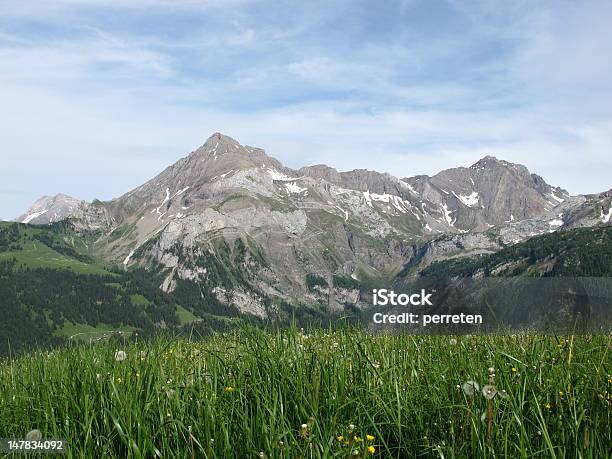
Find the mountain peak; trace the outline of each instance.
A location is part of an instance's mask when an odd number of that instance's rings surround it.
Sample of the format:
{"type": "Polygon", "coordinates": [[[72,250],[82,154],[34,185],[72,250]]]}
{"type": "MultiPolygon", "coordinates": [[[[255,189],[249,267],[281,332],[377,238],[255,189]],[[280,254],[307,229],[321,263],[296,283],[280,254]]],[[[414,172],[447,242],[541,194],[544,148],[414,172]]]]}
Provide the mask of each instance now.
{"type": "Polygon", "coordinates": [[[214,142],[222,143],[239,144],[236,140],[229,136],[219,132],[215,132],[209,137],[205,143],[206,144],[214,142]]]}
{"type": "Polygon", "coordinates": [[[529,171],[526,167],[521,164],[518,164],[503,160],[491,155],[487,155],[472,165],[470,168],[476,170],[480,169],[484,170],[499,169],[508,169],[512,170],[520,175],[529,175],[529,171]]]}
{"type": "Polygon", "coordinates": [[[207,139],[205,143],[192,153],[192,155],[206,159],[216,160],[218,158],[229,154],[234,155],[238,154],[239,156],[250,155],[255,149],[241,145],[238,141],[231,137],[218,132],[216,132],[207,139]]]}
{"type": "Polygon", "coordinates": [[[495,165],[500,165],[506,163],[506,161],[501,160],[496,157],[492,155],[486,155],[471,166],[472,168],[485,167],[495,165]]]}
{"type": "Polygon", "coordinates": [[[18,217],[16,221],[23,223],[42,224],[47,224],[62,220],[74,214],[82,203],[82,201],[63,193],[59,193],[54,196],[42,196],[28,209],[26,213],[18,217]]]}

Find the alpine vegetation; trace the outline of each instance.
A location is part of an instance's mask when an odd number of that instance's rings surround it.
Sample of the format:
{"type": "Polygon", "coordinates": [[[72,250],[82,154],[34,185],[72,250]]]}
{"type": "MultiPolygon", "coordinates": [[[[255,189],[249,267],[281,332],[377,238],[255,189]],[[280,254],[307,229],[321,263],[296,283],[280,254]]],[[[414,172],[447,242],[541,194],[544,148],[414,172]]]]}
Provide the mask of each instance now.
{"type": "Polygon", "coordinates": [[[0,364],[0,438],[64,438],[67,457],[97,457],[240,458],[424,457],[607,457],[611,442],[610,416],[612,378],[609,367],[609,336],[557,337],[528,335],[504,336],[452,336],[423,336],[371,335],[357,329],[300,331],[294,328],[270,332],[250,327],[193,341],[186,337],[127,343],[118,351],[114,342],[79,345],[50,352],[34,352],[0,364]]]}

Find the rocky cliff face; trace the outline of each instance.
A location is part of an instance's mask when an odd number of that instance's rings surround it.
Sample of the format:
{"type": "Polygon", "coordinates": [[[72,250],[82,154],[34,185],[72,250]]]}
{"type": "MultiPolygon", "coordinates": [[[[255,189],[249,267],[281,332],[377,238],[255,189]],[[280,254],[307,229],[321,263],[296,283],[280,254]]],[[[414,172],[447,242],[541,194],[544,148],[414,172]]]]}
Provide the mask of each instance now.
{"type": "Polygon", "coordinates": [[[95,250],[104,258],[126,266],[141,265],[158,268],[165,277],[160,287],[168,291],[178,288],[195,288],[203,298],[212,294],[217,301],[237,306],[242,311],[261,316],[274,315],[273,298],[296,304],[305,303],[335,310],[360,301],[353,284],[368,279],[390,278],[407,266],[415,269],[440,259],[489,253],[532,236],[565,228],[610,224],[610,194],[570,197],[565,190],[549,185],[523,167],[487,156],[470,167],[445,170],[432,177],[420,176],[400,179],[387,174],[364,170],[341,172],[324,165],[291,170],[258,148],[240,145],[235,139],[216,133],[200,147],[146,183],[113,201],[88,204],[66,198],[37,202],[20,221],[47,222],[70,217],[78,230],[95,234],[95,250]]]}

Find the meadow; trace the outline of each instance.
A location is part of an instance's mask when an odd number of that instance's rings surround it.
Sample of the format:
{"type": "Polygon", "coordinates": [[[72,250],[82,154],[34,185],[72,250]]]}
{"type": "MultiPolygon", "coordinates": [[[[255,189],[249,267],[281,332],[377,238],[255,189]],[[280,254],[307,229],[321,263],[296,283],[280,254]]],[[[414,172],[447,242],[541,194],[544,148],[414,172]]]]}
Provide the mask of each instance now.
{"type": "Polygon", "coordinates": [[[66,438],[66,457],[275,458],[379,457],[386,458],[434,457],[445,458],[499,457],[608,458],[611,450],[612,382],[609,336],[417,336],[371,335],[357,329],[304,331],[295,328],[273,331],[249,328],[216,334],[202,340],[162,337],[147,341],[82,344],[51,351],[37,351],[0,363],[0,438],[23,438],[36,428],[44,438],[66,438]]]}

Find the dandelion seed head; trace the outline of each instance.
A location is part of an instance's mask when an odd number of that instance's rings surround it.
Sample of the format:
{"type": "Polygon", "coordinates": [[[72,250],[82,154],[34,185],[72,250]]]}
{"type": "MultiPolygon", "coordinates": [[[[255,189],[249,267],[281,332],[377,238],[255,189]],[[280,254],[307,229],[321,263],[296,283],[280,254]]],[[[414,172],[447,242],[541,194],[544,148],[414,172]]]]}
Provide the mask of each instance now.
{"type": "Polygon", "coordinates": [[[475,381],[473,381],[469,380],[471,381],[466,381],[462,386],[463,391],[465,395],[472,396],[481,389],[480,388],[479,384],[475,381]]]}
{"type": "Polygon", "coordinates": [[[39,441],[42,439],[42,435],[41,431],[37,429],[32,430],[26,434],[26,438],[25,439],[29,441],[39,441]]]}
{"type": "Polygon", "coordinates": [[[119,350],[115,352],[115,360],[118,361],[124,361],[127,357],[127,356],[126,352],[122,350],[119,350]]]}
{"type": "Polygon", "coordinates": [[[495,386],[488,384],[490,385],[485,385],[482,389],[482,393],[484,397],[488,400],[492,399],[496,396],[498,392],[495,386]]]}

